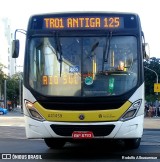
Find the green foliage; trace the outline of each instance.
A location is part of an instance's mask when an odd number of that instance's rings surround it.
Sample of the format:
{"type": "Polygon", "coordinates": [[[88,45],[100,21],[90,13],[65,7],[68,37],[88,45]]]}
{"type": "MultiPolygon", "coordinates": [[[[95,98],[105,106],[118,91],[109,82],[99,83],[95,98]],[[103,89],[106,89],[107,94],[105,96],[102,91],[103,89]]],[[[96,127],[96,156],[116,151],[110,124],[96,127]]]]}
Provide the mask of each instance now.
{"type": "MultiPolygon", "coordinates": [[[[156,95],[154,91],[154,83],[156,83],[157,82],[157,78],[155,73],[145,68],[144,70],[145,84],[145,97],[147,101],[152,102],[150,101],[155,101],[156,99],[156,95]]],[[[144,62],[144,66],[156,72],[158,76],[158,80],[159,82],[160,76],[160,59],[158,59],[154,57],[151,58],[147,61],[144,62]]]]}
{"type": "Polygon", "coordinates": [[[0,66],[0,83],[2,92],[1,92],[3,96],[4,94],[4,80],[6,80],[6,89],[7,93],[6,91],[7,96],[6,96],[8,101],[10,101],[14,104],[18,104],[16,103],[19,102],[19,85],[20,87],[19,83],[21,83],[18,81],[23,79],[23,74],[22,72],[18,73],[15,74],[11,77],[6,76],[3,71],[3,68],[5,68],[1,63],[0,66]]]}
{"type": "Polygon", "coordinates": [[[0,62],[0,85],[3,85],[4,78],[5,79],[8,77],[4,74],[3,69],[3,68],[7,68],[2,64],[0,62]]]}
{"type": "Polygon", "coordinates": [[[8,77],[7,82],[7,99],[11,101],[13,102],[11,103],[17,104],[19,101],[19,85],[20,87],[19,82],[20,84],[19,80],[22,80],[23,76],[23,73],[21,72],[19,73],[17,73],[12,76],[13,77],[8,77]]]}
{"type": "Polygon", "coordinates": [[[15,102],[19,97],[18,98],[19,94],[19,81],[16,79],[12,78],[8,78],[7,81],[7,99],[13,102],[15,102]]]}

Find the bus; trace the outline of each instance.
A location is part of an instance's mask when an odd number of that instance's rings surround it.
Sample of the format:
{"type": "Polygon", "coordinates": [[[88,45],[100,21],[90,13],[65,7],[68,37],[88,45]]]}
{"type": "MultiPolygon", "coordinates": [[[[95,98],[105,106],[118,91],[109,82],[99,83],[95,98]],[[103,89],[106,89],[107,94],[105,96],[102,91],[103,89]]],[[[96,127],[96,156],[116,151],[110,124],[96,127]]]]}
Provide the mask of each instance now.
{"type": "Polygon", "coordinates": [[[134,149],[139,147],[143,133],[144,109],[144,75],[143,60],[146,56],[145,47],[145,40],[139,16],[135,13],[107,12],[76,12],[72,13],[55,13],[34,15],[30,17],[27,30],[15,30],[15,38],[12,43],[12,57],[17,58],[19,54],[19,41],[16,37],[16,33],[19,31],[26,34],[24,65],[23,92],[23,109],[25,120],[26,137],[30,139],[44,139],[47,146],[53,149],[62,148],[68,142],[107,140],[121,140],[127,148],[134,149]]]}

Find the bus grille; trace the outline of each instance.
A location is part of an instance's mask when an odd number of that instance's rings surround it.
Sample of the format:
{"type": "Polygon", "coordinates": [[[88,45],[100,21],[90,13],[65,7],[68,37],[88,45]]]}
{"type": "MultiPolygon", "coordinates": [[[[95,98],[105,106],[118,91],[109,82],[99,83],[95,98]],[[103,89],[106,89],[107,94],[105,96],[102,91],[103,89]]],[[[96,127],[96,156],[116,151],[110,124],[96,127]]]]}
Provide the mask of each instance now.
{"type": "Polygon", "coordinates": [[[94,136],[107,136],[111,133],[115,126],[116,125],[59,125],[53,124],[50,126],[54,132],[58,135],[63,136],[72,136],[72,133],[75,131],[89,131],[93,132],[94,136]]]}
{"type": "Polygon", "coordinates": [[[94,101],[90,102],[71,102],[67,101],[63,102],[65,101],[59,102],[61,101],[53,102],[46,102],[38,101],[45,109],[56,110],[72,110],[76,111],[83,110],[85,111],[90,110],[102,110],[113,109],[117,109],[121,107],[125,102],[123,101],[116,101],[115,103],[115,100],[111,102],[98,102],[94,101]]]}

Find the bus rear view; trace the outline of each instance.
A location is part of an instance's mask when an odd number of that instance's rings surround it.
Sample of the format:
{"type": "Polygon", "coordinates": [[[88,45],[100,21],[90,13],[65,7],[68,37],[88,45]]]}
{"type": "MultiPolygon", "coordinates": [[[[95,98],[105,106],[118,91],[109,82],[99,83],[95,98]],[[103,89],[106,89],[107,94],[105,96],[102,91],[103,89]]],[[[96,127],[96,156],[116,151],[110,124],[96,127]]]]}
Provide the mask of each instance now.
{"type": "MultiPolygon", "coordinates": [[[[28,138],[42,138],[50,148],[59,148],[64,146],[66,142],[70,141],[108,139],[117,139],[124,140],[125,144],[128,148],[138,148],[140,143],[143,132],[144,104],[144,86],[143,61],[145,52],[144,47],[145,43],[138,14],[126,13],[60,13],[54,14],[35,15],[30,18],[27,31],[25,51],[24,66],[23,107],[26,125],[26,134],[28,138]]],[[[16,58],[17,53],[15,49],[12,56],[16,58]]]]}

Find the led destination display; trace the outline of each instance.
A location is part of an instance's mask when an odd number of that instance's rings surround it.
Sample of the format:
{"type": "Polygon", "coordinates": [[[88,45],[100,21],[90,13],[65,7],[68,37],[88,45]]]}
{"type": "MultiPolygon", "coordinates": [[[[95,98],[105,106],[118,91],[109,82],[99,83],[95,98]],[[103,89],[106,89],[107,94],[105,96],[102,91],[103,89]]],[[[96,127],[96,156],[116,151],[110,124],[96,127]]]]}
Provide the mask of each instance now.
{"type": "Polygon", "coordinates": [[[118,29],[119,28],[123,28],[124,26],[124,21],[122,17],[92,17],[86,16],[88,17],[65,17],[43,18],[43,25],[44,29],[53,29],[62,30],[83,29],[105,29],[114,28],[118,29]]]}

